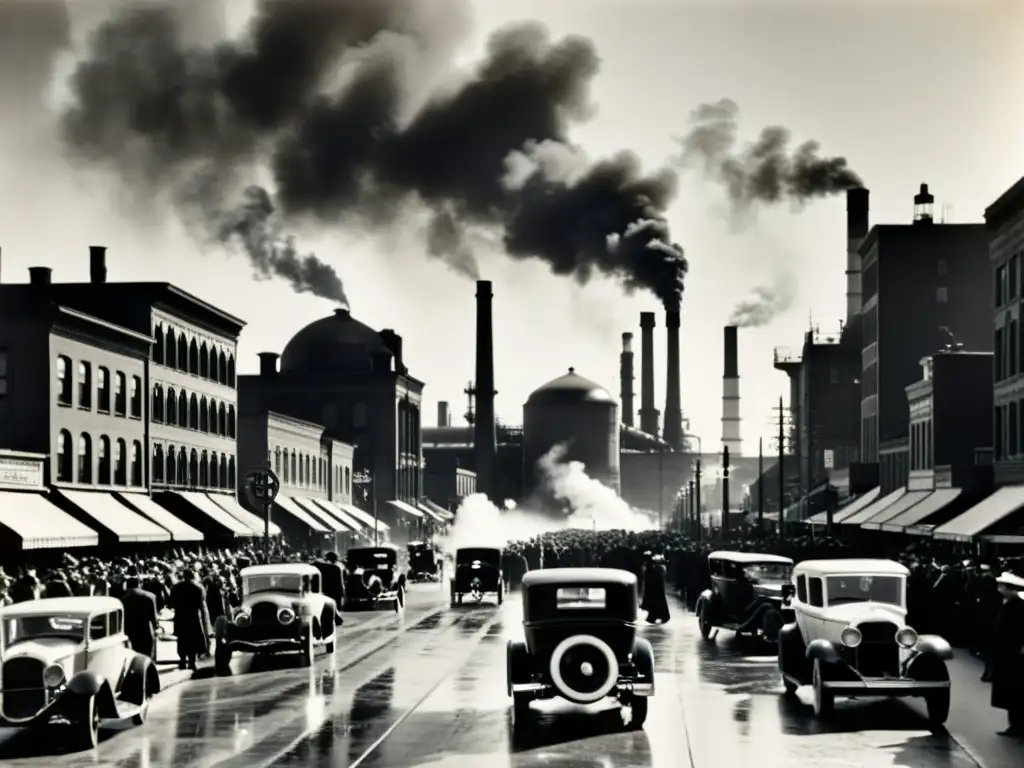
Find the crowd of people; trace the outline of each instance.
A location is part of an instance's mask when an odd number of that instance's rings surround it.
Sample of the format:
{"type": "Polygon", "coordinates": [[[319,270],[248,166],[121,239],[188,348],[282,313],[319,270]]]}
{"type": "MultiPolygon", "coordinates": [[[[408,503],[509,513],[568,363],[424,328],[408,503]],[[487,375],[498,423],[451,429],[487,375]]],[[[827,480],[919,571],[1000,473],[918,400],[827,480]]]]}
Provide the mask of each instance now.
{"type": "MultiPolygon", "coordinates": [[[[899,551],[872,552],[834,537],[800,535],[784,537],[735,533],[725,541],[720,537],[695,540],[680,532],[572,529],[551,532],[508,544],[504,554],[505,580],[514,587],[527,571],[547,567],[597,566],[622,568],[636,573],[645,589],[643,599],[648,621],[662,623],[671,619],[664,585],[673,583],[680,597],[692,609],[700,592],[711,585],[706,556],[714,550],[752,551],[788,556],[795,561],[852,556],[889,556],[908,566],[908,622],[921,632],[938,634],[986,661],[985,682],[1001,677],[992,665],[1007,642],[996,642],[1008,631],[1012,636],[1008,646],[1019,654],[1012,690],[1011,710],[1024,700],[1024,609],[1017,626],[1001,622],[1007,584],[1004,574],[1016,574],[1024,596],[1024,558],[985,558],[942,549],[927,540],[899,551]]],[[[212,627],[240,601],[239,570],[264,559],[263,552],[253,547],[178,551],[171,557],[65,558],[61,566],[40,572],[24,566],[10,575],[0,567],[0,605],[40,598],[79,595],[107,595],[122,598],[126,607],[126,630],[134,647],[146,652],[155,646],[161,612],[173,611],[180,667],[195,667],[197,659],[209,653],[212,627]]],[[[334,553],[299,552],[276,543],[269,561],[338,562],[334,553]]],[[[1014,711],[1011,733],[1024,735],[1024,711],[1014,711]]]]}

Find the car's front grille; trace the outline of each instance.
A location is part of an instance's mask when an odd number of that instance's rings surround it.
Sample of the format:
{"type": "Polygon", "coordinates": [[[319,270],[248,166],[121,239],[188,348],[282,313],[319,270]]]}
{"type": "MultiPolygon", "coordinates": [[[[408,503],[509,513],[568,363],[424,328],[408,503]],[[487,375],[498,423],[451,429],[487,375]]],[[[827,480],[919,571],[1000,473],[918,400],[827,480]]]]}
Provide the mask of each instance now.
{"type": "Polygon", "coordinates": [[[279,623],[277,617],[279,607],[275,604],[271,602],[258,602],[253,605],[251,611],[251,620],[253,624],[275,624],[279,623]]]}
{"type": "Polygon", "coordinates": [[[887,642],[863,642],[856,650],[856,660],[855,667],[862,677],[898,677],[900,661],[899,647],[892,639],[887,642]]]}
{"type": "Polygon", "coordinates": [[[5,717],[16,720],[30,717],[42,710],[46,703],[46,691],[43,684],[43,673],[45,665],[39,659],[20,657],[3,662],[0,684],[2,695],[3,713],[5,717]]]}
{"type": "Polygon", "coordinates": [[[884,622],[866,622],[857,626],[861,633],[862,642],[866,643],[879,642],[888,642],[895,643],[895,638],[898,628],[896,624],[882,621],[884,622]]]}

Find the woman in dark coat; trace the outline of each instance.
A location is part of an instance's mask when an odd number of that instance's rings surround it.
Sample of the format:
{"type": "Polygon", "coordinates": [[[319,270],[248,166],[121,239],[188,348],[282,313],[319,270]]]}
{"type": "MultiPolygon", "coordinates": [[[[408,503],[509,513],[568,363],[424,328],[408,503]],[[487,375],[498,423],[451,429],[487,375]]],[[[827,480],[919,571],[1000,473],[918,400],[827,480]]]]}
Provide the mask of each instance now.
{"type": "Polygon", "coordinates": [[[992,683],[991,706],[1008,711],[1008,728],[998,734],[1007,736],[1024,737],[1024,598],[1024,578],[1010,573],[1003,573],[997,580],[999,592],[1003,597],[1003,604],[996,619],[991,646],[991,661],[992,683]]]}
{"type": "Polygon", "coordinates": [[[209,640],[210,622],[204,588],[196,581],[194,572],[187,570],[182,573],[182,580],[173,586],[170,595],[170,606],[174,612],[174,632],[177,638],[177,648],[180,669],[190,668],[195,671],[197,658],[209,653],[209,640]]]}
{"type": "Polygon", "coordinates": [[[644,593],[641,608],[647,612],[647,623],[667,623],[670,618],[670,614],[667,602],[666,585],[666,568],[663,557],[659,555],[650,558],[644,573],[644,593]]]}

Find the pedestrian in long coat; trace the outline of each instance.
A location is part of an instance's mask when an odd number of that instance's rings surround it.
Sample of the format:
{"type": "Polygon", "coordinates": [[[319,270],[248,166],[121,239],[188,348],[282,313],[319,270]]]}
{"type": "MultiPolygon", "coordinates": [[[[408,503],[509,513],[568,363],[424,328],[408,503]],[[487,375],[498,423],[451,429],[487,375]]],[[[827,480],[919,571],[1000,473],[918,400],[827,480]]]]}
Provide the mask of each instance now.
{"type": "Polygon", "coordinates": [[[991,706],[1007,711],[1008,727],[998,735],[1024,737],[1024,598],[1024,578],[1011,573],[1004,573],[996,580],[1004,601],[995,624],[991,652],[992,691],[991,706]]]}
{"type": "Polygon", "coordinates": [[[156,598],[152,593],[141,588],[138,576],[130,574],[127,580],[125,593],[120,598],[124,606],[124,629],[134,651],[155,660],[156,648],[156,634],[159,626],[159,622],[156,598]]]}
{"type": "Polygon", "coordinates": [[[196,580],[195,572],[187,570],[182,573],[182,580],[172,587],[170,598],[170,605],[174,612],[174,632],[177,638],[177,650],[179,658],[179,669],[195,669],[197,658],[209,652],[209,640],[210,622],[204,589],[196,580]]]}
{"type": "Polygon", "coordinates": [[[670,616],[666,591],[666,568],[663,556],[657,555],[650,559],[644,572],[644,593],[641,608],[647,612],[647,623],[668,623],[670,616]]]}

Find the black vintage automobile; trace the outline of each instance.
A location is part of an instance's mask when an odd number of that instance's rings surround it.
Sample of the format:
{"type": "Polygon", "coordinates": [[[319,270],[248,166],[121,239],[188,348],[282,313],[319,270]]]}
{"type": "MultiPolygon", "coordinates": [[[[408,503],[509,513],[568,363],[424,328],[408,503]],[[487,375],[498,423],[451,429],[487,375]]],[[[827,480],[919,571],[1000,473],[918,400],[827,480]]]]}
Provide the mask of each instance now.
{"type": "Polygon", "coordinates": [[[450,583],[450,600],[452,606],[461,605],[465,596],[479,603],[486,594],[494,594],[499,605],[503,603],[505,588],[502,567],[502,549],[488,547],[474,547],[456,549],[453,578],[450,583]]]}
{"type": "Polygon", "coordinates": [[[398,549],[392,546],[379,546],[348,549],[345,561],[345,596],[344,609],[349,610],[356,610],[360,608],[376,609],[380,607],[391,607],[397,614],[405,607],[406,575],[402,570],[398,549]]]}
{"type": "Polygon", "coordinates": [[[407,546],[409,565],[408,578],[409,582],[439,581],[442,575],[443,567],[443,556],[438,546],[432,542],[411,542],[407,546]]]}
{"type": "Polygon", "coordinates": [[[792,576],[793,562],[790,558],[773,555],[744,552],[718,551],[707,556],[712,585],[699,596],[695,609],[701,634],[706,639],[710,639],[715,628],[723,628],[742,634],[758,636],[770,643],[775,643],[783,626],[793,620],[794,613],[790,602],[793,595],[792,576]]]}
{"type": "Polygon", "coordinates": [[[654,694],[654,654],[650,643],[637,633],[638,588],[636,575],[623,570],[603,568],[553,568],[529,572],[522,580],[525,641],[509,640],[507,647],[507,693],[513,700],[513,727],[521,727],[529,721],[531,700],[560,697],[581,705],[593,704],[608,697],[616,697],[623,708],[623,723],[632,728],[642,728],[648,713],[648,698],[654,694]]]}

